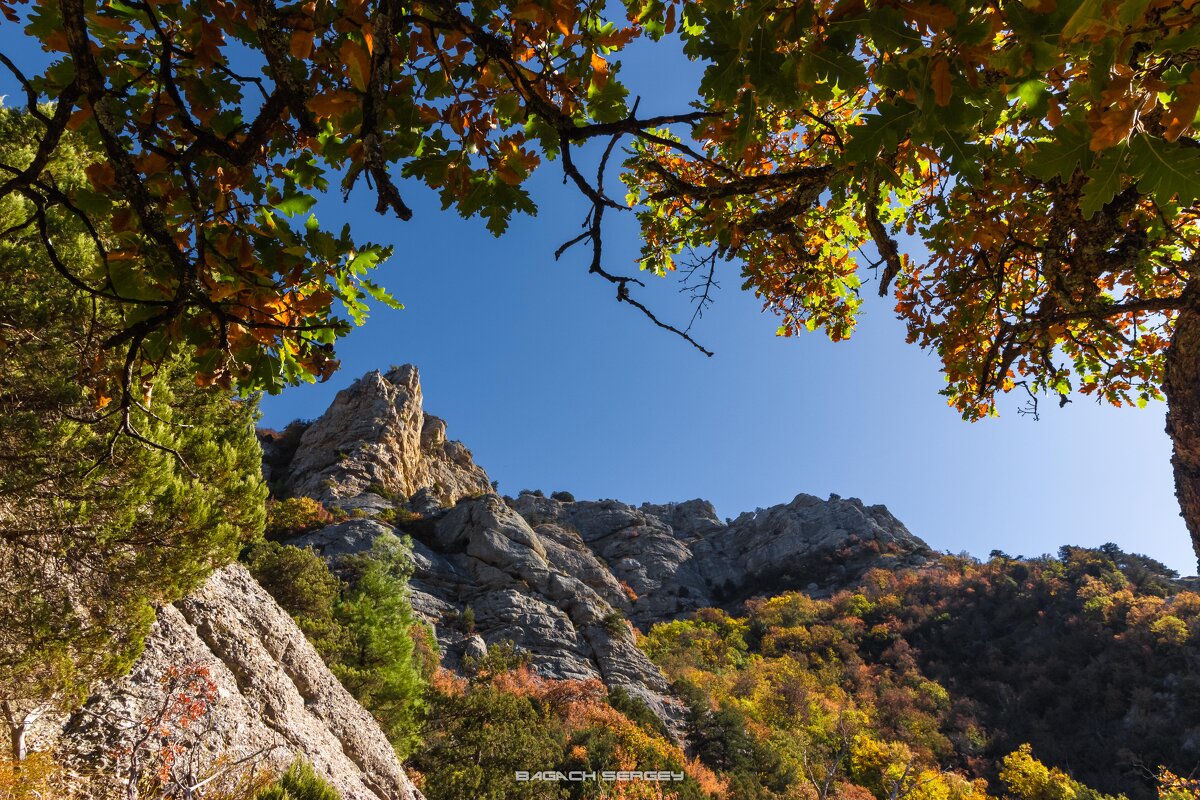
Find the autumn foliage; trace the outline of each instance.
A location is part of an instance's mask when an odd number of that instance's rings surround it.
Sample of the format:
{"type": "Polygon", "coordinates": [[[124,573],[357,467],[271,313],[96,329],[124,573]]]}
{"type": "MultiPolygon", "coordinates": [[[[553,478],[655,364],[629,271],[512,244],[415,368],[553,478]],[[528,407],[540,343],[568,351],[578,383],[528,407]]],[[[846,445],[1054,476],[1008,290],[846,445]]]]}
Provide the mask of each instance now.
{"type": "Polygon", "coordinates": [[[621,703],[630,713],[618,710],[608,689],[598,680],[550,680],[541,677],[510,648],[493,647],[467,680],[442,670],[432,679],[424,746],[410,761],[422,778],[422,791],[432,800],[585,797],[601,796],[637,800],[707,797],[724,783],[704,765],[690,759],[661,732],[661,722],[631,709],[627,695],[621,703]],[[536,771],[669,770],[686,773],[685,781],[660,784],[645,781],[559,783],[514,781],[514,770],[536,771]]]}
{"type": "Polygon", "coordinates": [[[605,260],[602,232],[605,216],[632,210],[642,228],[641,270],[660,276],[681,267],[702,310],[730,260],[748,289],[779,317],[781,336],[822,328],[835,340],[851,335],[870,275],[908,326],[908,339],[939,354],[949,403],[968,420],[994,415],[1000,394],[1024,390],[1034,413],[1040,397],[1080,394],[1120,406],[1169,399],[1180,502],[1200,547],[1200,373],[1200,140],[1200,37],[1195,0],[813,0],[781,5],[771,0],[477,0],[468,3],[319,0],[282,6],[257,0],[208,3],[2,0],[3,16],[52,55],[44,70],[4,59],[39,130],[34,159],[5,167],[0,197],[22,195],[35,206],[27,224],[41,226],[51,210],[74,215],[92,232],[93,250],[81,259],[59,259],[53,236],[41,243],[76,286],[127,314],[97,367],[125,411],[165,357],[184,353],[200,383],[277,391],[290,383],[327,378],[336,366],[335,343],[368,312],[368,299],[399,305],[372,275],[392,250],[322,225],[313,209],[323,193],[370,191],[377,210],[407,221],[413,214],[403,195],[423,184],[449,208],[502,234],[514,214],[537,211],[526,180],[552,159],[590,207],[581,233],[557,250],[588,244],[587,269],[615,287],[616,297],[705,351],[687,327],[664,322],[636,295],[644,280],[605,260]],[[634,41],[672,37],[706,70],[675,115],[641,116],[621,78],[619,54],[634,41]],[[72,130],[96,149],[86,185],[60,189],[42,171],[72,130]],[[613,195],[617,171],[627,195],[613,195]]]}
{"type": "MultiPolygon", "coordinates": [[[[982,798],[1005,794],[1023,800],[1095,798],[1101,791],[1149,800],[1156,788],[1154,769],[1163,764],[1163,775],[1194,773],[1200,758],[1187,742],[1200,728],[1200,718],[1190,700],[1200,688],[1194,676],[1200,649],[1200,595],[1179,588],[1171,572],[1154,561],[1107,546],[1099,550],[1063,548],[1058,558],[1016,559],[998,553],[986,563],[950,556],[917,571],[871,571],[858,586],[819,600],[798,592],[746,602],[742,615],[707,608],[690,619],[656,625],[639,644],[663,668],[689,706],[690,734],[701,758],[732,783],[775,798],[795,791],[822,799],[845,796],[849,784],[880,800],[908,797],[982,798]]],[[[1175,784],[1160,775],[1161,792],[1175,784]]]]}

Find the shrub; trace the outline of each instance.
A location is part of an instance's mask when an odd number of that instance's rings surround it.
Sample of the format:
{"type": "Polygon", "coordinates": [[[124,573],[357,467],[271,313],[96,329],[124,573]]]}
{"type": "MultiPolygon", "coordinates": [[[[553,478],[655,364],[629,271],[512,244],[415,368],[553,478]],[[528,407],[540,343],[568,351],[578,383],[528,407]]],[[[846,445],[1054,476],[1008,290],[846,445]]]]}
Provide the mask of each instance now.
{"type": "Polygon", "coordinates": [[[313,767],[306,761],[297,761],[272,785],[256,794],[255,800],[341,800],[341,794],[314,771],[313,767]]]}
{"type": "Polygon", "coordinates": [[[620,611],[612,610],[603,618],[602,622],[604,629],[614,636],[620,636],[629,634],[629,627],[624,617],[620,611]]]}
{"type": "Polygon", "coordinates": [[[382,484],[378,482],[373,482],[367,487],[366,491],[375,494],[380,497],[395,502],[402,499],[398,493],[386,487],[382,484]]]}
{"type": "Polygon", "coordinates": [[[551,494],[551,499],[561,502],[568,503],[575,503],[575,496],[570,491],[556,491],[551,494]]]}
{"type": "Polygon", "coordinates": [[[376,718],[401,757],[408,755],[419,743],[419,724],[424,708],[422,696],[424,685],[411,631],[420,625],[409,602],[407,581],[412,569],[408,543],[396,537],[384,536],[376,539],[370,552],[342,558],[341,565],[347,572],[348,587],[344,589],[335,606],[335,617],[349,632],[350,642],[330,668],[342,683],[376,718]]]}
{"type": "Polygon", "coordinates": [[[609,705],[646,730],[658,735],[665,737],[669,735],[666,725],[642,698],[631,694],[623,686],[614,686],[609,690],[607,698],[609,705]]]}
{"type": "MultiPolygon", "coordinates": [[[[638,601],[638,596],[636,592],[627,582],[622,580],[619,583],[621,589],[631,603],[638,601]]],[[[682,592],[687,588],[682,586],[679,594],[681,597],[686,596],[682,592]]]]}
{"type": "Polygon", "coordinates": [[[4,800],[38,800],[70,796],[64,790],[70,781],[68,772],[55,759],[51,753],[39,752],[31,754],[18,764],[0,753],[0,797],[4,800]]]}
{"type": "Polygon", "coordinates": [[[328,662],[349,646],[350,634],[335,617],[334,610],[343,584],[331,571],[323,558],[310,548],[299,548],[274,542],[262,542],[249,547],[242,558],[256,579],[293,618],[324,659],[328,662]]]}
{"type": "Polygon", "coordinates": [[[424,518],[421,514],[401,506],[382,510],[376,517],[380,521],[385,522],[399,528],[419,521],[424,518]]]}
{"type": "Polygon", "coordinates": [[[407,582],[410,566],[406,542],[396,537],[382,535],[369,552],[343,557],[339,565],[347,577],[344,583],[332,574],[323,559],[310,550],[269,542],[249,549],[244,557],[255,576],[282,607],[292,615],[332,671],[357,700],[374,715],[401,757],[409,753],[419,741],[418,725],[423,709],[423,673],[431,670],[429,633],[414,615],[409,602],[407,582]],[[414,631],[420,631],[421,649],[414,646],[414,631]]]}
{"type": "Polygon", "coordinates": [[[325,526],[332,523],[334,519],[333,514],[320,502],[309,497],[298,497],[268,502],[267,511],[266,536],[271,539],[282,539],[302,534],[325,526]]]}

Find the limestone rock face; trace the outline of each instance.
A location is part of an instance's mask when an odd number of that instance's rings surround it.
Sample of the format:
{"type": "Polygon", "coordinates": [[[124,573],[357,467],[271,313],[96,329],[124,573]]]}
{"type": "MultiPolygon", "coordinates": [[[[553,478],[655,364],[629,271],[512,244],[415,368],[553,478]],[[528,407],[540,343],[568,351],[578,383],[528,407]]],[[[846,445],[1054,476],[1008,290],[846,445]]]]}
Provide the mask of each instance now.
{"type": "Polygon", "coordinates": [[[826,500],[802,493],[786,504],[739,516],[724,529],[698,539],[691,548],[696,567],[706,586],[711,587],[715,599],[728,599],[801,588],[812,590],[839,588],[853,582],[868,569],[878,567],[895,569],[921,565],[933,554],[928,546],[916,537],[882,505],[867,506],[855,498],[844,499],[835,495],[826,500]]]}
{"type": "Polygon", "coordinates": [[[106,683],[51,737],[55,747],[67,761],[114,771],[121,748],[129,746],[142,729],[135,723],[152,715],[164,702],[168,669],[203,668],[216,688],[216,698],[197,738],[198,751],[189,755],[215,764],[220,756],[232,761],[252,756],[254,763],[281,772],[299,756],[307,760],[338,789],[344,800],[418,800],[423,796],[412,786],[385,735],[374,720],[337,681],[291,619],[242,567],[234,564],[215,573],[201,589],[176,604],[161,609],[144,652],[131,673],[118,681],[106,683]]]}
{"type": "MultiPolygon", "coordinates": [[[[682,708],[668,696],[665,677],[634,644],[632,631],[625,619],[631,602],[606,566],[589,550],[577,533],[552,524],[533,525],[498,496],[491,494],[465,500],[412,528],[414,573],[410,584],[413,609],[435,628],[447,667],[460,668],[464,656],[478,657],[488,644],[513,643],[545,677],[560,679],[598,678],[642,698],[668,722],[681,720],[682,708]]],[[[347,553],[365,551],[378,536],[387,535],[387,527],[370,520],[355,520],[292,539],[289,544],[312,547],[333,563],[347,553]]]]}
{"type": "Polygon", "coordinates": [[[382,373],[372,371],[338,394],[327,411],[305,429],[287,464],[272,464],[273,479],[280,482],[288,494],[309,496],[332,505],[342,505],[365,494],[393,493],[407,497],[422,489],[430,489],[443,503],[451,504],[463,497],[490,491],[490,482],[485,472],[473,462],[471,454],[461,443],[446,440],[446,422],[424,413],[418,370],[410,364],[382,373]]]}
{"type": "Polygon", "coordinates": [[[377,537],[391,533],[390,518],[413,539],[412,601],[415,611],[434,627],[447,668],[462,668],[464,656],[477,657],[486,645],[509,642],[528,655],[540,674],[552,678],[599,678],[644,699],[670,725],[680,720],[679,705],[670,697],[664,676],[633,643],[631,625],[644,629],[710,605],[737,610],[744,598],[798,589],[821,595],[849,585],[871,568],[921,565],[933,552],[882,506],[866,506],[859,500],[798,495],[791,502],[721,521],[711,503],[701,500],[636,507],[613,500],[577,501],[524,493],[515,499],[496,496],[462,444],[446,441],[446,423],[421,411],[421,390],[414,367],[400,367],[385,374],[371,373],[340,394],[324,416],[304,430],[292,459],[268,452],[268,460],[293,494],[305,494],[369,518],[350,520],[298,538],[291,543],[314,548],[333,563],[345,554],[367,550],[377,537]]]}
{"type": "Polygon", "coordinates": [[[578,542],[572,548],[602,560],[610,578],[632,590],[637,602],[617,606],[627,609],[631,620],[643,628],[707,606],[724,606],[736,609],[742,599],[800,589],[819,594],[847,586],[872,567],[897,568],[921,565],[933,552],[882,506],[865,506],[859,499],[832,497],[827,501],[802,493],[789,503],[744,514],[728,523],[720,521],[708,501],[694,500],[676,504],[631,506],[613,500],[564,502],[525,493],[514,501],[514,509],[541,529],[553,526],[573,533],[578,542]]]}

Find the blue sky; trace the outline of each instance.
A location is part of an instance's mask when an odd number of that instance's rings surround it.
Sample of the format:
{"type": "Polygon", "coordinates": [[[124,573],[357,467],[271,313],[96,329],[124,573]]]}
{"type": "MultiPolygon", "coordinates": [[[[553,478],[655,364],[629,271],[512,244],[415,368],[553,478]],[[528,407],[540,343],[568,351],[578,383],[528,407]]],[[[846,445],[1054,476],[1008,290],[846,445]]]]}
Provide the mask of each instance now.
{"type": "MultiPolygon", "coordinates": [[[[1063,544],[1097,545],[1109,541],[1159,559],[1185,574],[1194,573],[1196,561],[1175,501],[1161,403],[1142,410],[1102,408],[1081,397],[1061,410],[1046,401],[1040,423],[1017,415],[1018,398],[1004,404],[1001,419],[965,424],[937,392],[944,385],[935,357],[905,343],[903,327],[870,285],[860,328],[850,341],[832,344],[820,334],[781,340],[772,335],[777,323],[740,289],[735,265],[726,265],[722,291],[693,332],[716,356],[706,358],[615,300],[611,285],[586,274],[586,253],[574,251],[555,264],[553,250],[577,232],[584,208],[553,162],[540,169],[531,188],[542,209],[537,217],[518,219],[505,237],[493,239],[480,222],[442,211],[432,194],[412,186],[405,197],[416,213],[409,223],[375,215],[370,194],[325,198],[314,210],[324,223],[351,222],[357,237],[396,245],[396,254],[377,276],[407,307],[400,311],[380,309],[339,347],[343,368],[326,384],[297,387],[263,401],[264,424],[280,427],[293,418],[319,416],[337,391],[367,371],[409,362],[420,366],[428,411],[448,419],[450,437],[463,440],[504,491],[568,489],[581,498],[615,498],[635,504],[707,497],[724,517],[790,500],[797,492],[861,497],[866,503],[884,503],[915,533],[939,549],[985,556],[992,548],[1026,556],[1052,552],[1063,544]]],[[[680,110],[695,85],[697,71],[666,47],[625,57],[629,84],[642,95],[645,114],[680,110]]],[[[607,268],[634,270],[638,234],[631,219],[615,219],[606,232],[607,268]]],[[[641,296],[667,320],[686,323],[691,310],[671,279],[654,282],[641,296]]],[[[13,92],[11,79],[2,76],[0,94],[13,92]]]]}

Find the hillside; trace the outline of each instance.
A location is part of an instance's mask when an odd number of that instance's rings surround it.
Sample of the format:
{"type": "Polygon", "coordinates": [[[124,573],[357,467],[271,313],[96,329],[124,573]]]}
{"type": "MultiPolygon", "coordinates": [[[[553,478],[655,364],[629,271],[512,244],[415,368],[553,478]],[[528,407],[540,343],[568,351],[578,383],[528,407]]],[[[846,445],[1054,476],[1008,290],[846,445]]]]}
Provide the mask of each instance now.
{"type": "Polygon", "coordinates": [[[721,521],[705,500],[637,508],[615,501],[576,501],[568,495],[499,497],[462,443],[446,440],[446,422],[424,413],[418,373],[411,365],[369,374],[341,392],[320,419],[261,435],[269,477],[279,495],[314,498],[349,518],[285,540],[293,546],[314,548],[331,560],[365,550],[394,524],[412,537],[414,569],[411,585],[414,610],[435,629],[445,664],[454,668],[465,653],[481,653],[488,644],[510,641],[529,654],[537,670],[549,678],[602,678],[609,686],[623,686],[671,718],[663,676],[635,646],[623,619],[641,628],[712,605],[732,605],[745,596],[801,588],[824,592],[846,584],[876,566],[898,567],[925,563],[934,553],[881,506],[865,506],[857,500],[800,495],[790,503],[721,521]],[[461,622],[470,609],[470,630],[461,622]]]}
{"type": "MultiPolygon", "coordinates": [[[[856,787],[883,799],[991,793],[1043,800],[1019,775],[1045,769],[1040,791],[1078,794],[1086,790],[1151,797],[1162,767],[1185,776],[1200,766],[1199,598],[1161,564],[1115,550],[1064,548],[1057,558],[1014,559],[998,553],[987,563],[936,554],[884,508],[851,499],[797,496],[792,502],[721,521],[705,500],[636,507],[612,500],[580,501],[566,493],[498,496],[464,445],[446,439],[446,423],[425,413],[415,367],[368,375],[343,392],[318,420],[260,434],[279,509],[304,497],[321,502],[321,515],[275,531],[275,538],[322,554],[333,567],[396,532],[412,540],[410,595],[416,614],[433,629],[445,675],[430,704],[454,717],[460,704],[520,697],[533,714],[525,732],[540,731],[550,764],[564,762],[581,733],[546,696],[560,690],[583,704],[604,696],[654,739],[693,759],[687,790],[734,797],[850,796],[856,787]]],[[[414,754],[414,764],[434,772],[447,766],[434,755],[442,735],[434,712],[426,751],[414,754]]],[[[470,796],[448,788],[425,784],[430,797],[470,796]]],[[[477,777],[471,791],[482,792],[492,779],[477,777]]]]}

